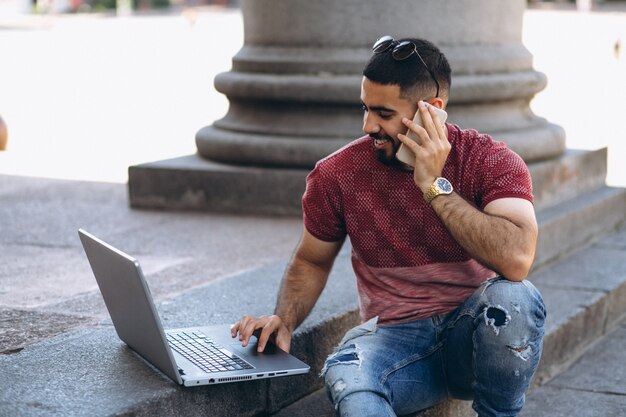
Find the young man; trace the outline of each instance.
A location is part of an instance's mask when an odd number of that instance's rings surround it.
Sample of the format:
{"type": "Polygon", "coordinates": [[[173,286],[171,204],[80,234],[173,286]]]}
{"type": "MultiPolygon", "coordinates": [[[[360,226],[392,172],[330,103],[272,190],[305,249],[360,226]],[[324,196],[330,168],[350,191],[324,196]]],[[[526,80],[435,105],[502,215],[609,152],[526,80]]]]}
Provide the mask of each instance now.
{"type": "Polygon", "coordinates": [[[432,43],[417,39],[395,40],[387,35],[376,42],[373,55],[365,68],[361,88],[364,136],[319,162],[309,175],[303,201],[304,233],[283,279],[274,316],[244,317],[231,330],[246,346],[252,333],[260,331],[258,349],[262,350],[270,337],[284,350],[289,350],[292,332],[309,314],[325,285],[332,265],[347,235],[351,240],[353,265],[357,280],[362,324],[350,330],[327,360],[322,375],[338,416],[390,416],[414,413],[450,397],[471,399],[478,416],[516,416],[522,408],[525,395],[541,355],[545,309],[540,293],[525,279],[533,262],[538,230],[534,212],[531,180],[527,167],[519,156],[488,136],[450,124],[442,124],[434,109],[447,106],[451,71],[446,58],[432,43]],[[397,160],[396,153],[402,143],[415,154],[414,168],[397,160]],[[408,128],[420,138],[417,143],[405,136],[408,128]],[[418,110],[424,127],[411,121],[418,110]]]}

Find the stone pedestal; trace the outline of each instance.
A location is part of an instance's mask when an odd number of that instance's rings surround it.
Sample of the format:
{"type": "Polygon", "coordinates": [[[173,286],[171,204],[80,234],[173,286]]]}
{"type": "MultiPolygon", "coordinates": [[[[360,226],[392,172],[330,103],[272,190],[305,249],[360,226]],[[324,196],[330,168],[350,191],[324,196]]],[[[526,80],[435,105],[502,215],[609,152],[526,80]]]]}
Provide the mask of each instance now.
{"type": "Polygon", "coordinates": [[[129,178],[131,204],[138,207],[169,207],[253,212],[258,208],[271,213],[297,212],[304,184],[300,182],[317,161],[361,135],[362,117],[359,98],[362,69],[371,55],[371,45],[379,37],[387,33],[397,38],[412,36],[426,38],[438,45],[448,57],[453,71],[448,113],[450,122],[491,134],[498,140],[503,140],[529,163],[557,158],[565,150],[565,134],[561,128],[532,113],[528,102],[546,86],[546,77],[533,69],[531,55],[521,42],[523,14],[526,0],[420,0],[397,0],[393,2],[366,0],[243,0],[242,7],[245,34],[243,47],[233,59],[232,70],[216,76],[215,87],[229,98],[230,108],[225,117],[199,130],[196,136],[199,157],[131,167],[129,178]],[[250,202],[250,167],[256,169],[255,193],[262,199],[255,204],[250,202]],[[190,182],[184,180],[185,172],[189,172],[190,182]],[[174,179],[167,183],[168,171],[174,179]],[[290,210],[283,207],[287,199],[290,210]]]}

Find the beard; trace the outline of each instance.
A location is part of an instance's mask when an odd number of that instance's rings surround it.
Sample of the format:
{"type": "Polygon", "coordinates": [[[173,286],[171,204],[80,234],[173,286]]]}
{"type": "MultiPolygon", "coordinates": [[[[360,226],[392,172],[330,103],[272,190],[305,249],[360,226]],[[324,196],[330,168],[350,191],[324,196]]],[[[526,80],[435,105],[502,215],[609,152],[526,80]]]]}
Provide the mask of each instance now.
{"type": "Polygon", "coordinates": [[[389,135],[383,134],[378,133],[376,134],[371,134],[369,135],[372,142],[372,146],[376,157],[378,161],[386,165],[391,166],[401,166],[401,162],[397,159],[396,154],[399,148],[401,143],[398,141],[394,141],[389,135]],[[382,139],[386,140],[392,144],[392,152],[389,154],[387,149],[378,149],[374,144],[374,140],[379,139],[382,139]]]}

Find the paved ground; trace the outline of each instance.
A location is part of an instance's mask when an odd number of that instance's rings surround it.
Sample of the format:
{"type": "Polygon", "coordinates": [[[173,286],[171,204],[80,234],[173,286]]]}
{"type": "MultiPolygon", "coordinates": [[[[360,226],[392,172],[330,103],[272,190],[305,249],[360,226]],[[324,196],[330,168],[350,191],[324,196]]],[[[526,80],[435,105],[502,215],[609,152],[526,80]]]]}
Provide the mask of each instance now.
{"type": "Polygon", "coordinates": [[[300,219],[288,219],[234,216],[212,214],[168,213],[130,210],[127,206],[125,185],[116,184],[36,179],[0,175],[0,216],[3,220],[0,230],[0,353],[17,350],[28,344],[80,326],[90,326],[107,317],[95,281],[78,240],[77,230],[80,226],[140,259],[156,299],[162,301],[209,282],[268,264],[286,261],[297,242],[301,228],[300,219]]]}

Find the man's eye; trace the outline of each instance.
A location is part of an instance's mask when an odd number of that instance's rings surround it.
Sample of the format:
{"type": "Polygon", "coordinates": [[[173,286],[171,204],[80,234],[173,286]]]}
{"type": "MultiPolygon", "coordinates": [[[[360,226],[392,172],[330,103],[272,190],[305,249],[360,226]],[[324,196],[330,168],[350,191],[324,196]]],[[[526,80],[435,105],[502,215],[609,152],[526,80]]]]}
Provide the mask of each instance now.
{"type": "Polygon", "coordinates": [[[361,110],[365,112],[367,111],[367,107],[365,105],[361,105],[361,110]]]}
{"type": "Polygon", "coordinates": [[[392,118],[393,116],[392,114],[384,113],[379,113],[379,116],[383,119],[388,120],[392,118]]]}

